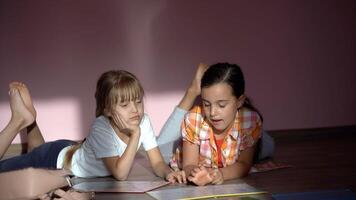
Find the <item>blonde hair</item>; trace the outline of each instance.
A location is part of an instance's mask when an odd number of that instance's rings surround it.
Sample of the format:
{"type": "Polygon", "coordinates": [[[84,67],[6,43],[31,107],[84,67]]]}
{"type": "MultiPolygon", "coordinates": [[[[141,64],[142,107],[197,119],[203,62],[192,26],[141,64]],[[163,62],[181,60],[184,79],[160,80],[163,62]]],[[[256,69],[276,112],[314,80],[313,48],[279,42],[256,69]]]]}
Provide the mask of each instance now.
{"type": "MultiPolygon", "coordinates": [[[[98,117],[102,115],[108,117],[110,121],[112,117],[109,117],[109,113],[113,110],[114,106],[119,102],[131,101],[140,100],[143,98],[144,92],[143,88],[136,76],[129,72],[124,70],[112,70],[106,72],[101,75],[97,82],[95,95],[96,103],[96,111],[95,116],[98,117]]],[[[85,139],[79,143],[72,146],[67,152],[64,159],[63,165],[65,169],[71,169],[72,158],[76,150],[80,148],[85,139]]]]}
{"type": "Polygon", "coordinates": [[[134,75],[129,72],[122,70],[112,70],[102,74],[97,83],[96,91],[95,95],[96,101],[96,117],[103,115],[108,117],[108,114],[118,102],[119,100],[122,102],[128,101],[141,100],[144,94],[144,90],[139,81],[134,75]]]}

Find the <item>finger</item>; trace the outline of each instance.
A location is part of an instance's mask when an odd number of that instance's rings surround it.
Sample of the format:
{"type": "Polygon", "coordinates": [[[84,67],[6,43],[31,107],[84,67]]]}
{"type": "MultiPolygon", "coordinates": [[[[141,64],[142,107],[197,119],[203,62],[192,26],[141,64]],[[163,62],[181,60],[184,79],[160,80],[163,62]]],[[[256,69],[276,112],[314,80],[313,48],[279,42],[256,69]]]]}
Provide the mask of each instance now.
{"type": "Polygon", "coordinates": [[[181,173],[183,181],[186,185],[187,182],[187,180],[186,176],[185,171],[182,171],[181,173]]]}
{"type": "Polygon", "coordinates": [[[113,119],[115,124],[119,130],[121,132],[128,136],[132,135],[131,134],[131,130],[128,127],[127,123],[122,120],[122,118],[116,113],[115,115],[115,112],[112,116],[113,119]]]}
{"type": "Polygon", "coordinates": [[[224,182],[223,178],[221,178],[217,180],[215,184],[222,184],[224,182]]]}
{"type": "Polygon", "coordinates": [[[212,183],[213,184],[220,184],[221,179],[220,181],[220,179],[215,179],[217,180],[213,180],[212,183]]]}
{"type": "Polygon", "coordinates": [[[50,199],[50,196],[46,193],[47,194],[43,194],[37,197],[41,200],[46,200],[50,199]]]}
{"type": "Polygon", "coordinates": [[[128,128],[128,124],[124,121],[122,115],[121,117],[119,113],[118,113],[114,116],[116,116],[118,120],[121,125],[122,130],[123,129],[128,128]]]}
{"type": "Polygon", "coordinates": [[[179,173],[179,180],[180,178],[179,183],[185,183],[186,182],[185,178],[184,173],[179,173]]]}
{"type": "Polygon", "coordinates": [[[54,194],[58,195],[58,196],[62,197],[66,195],[66,192],[64,190],[60,189],[56,189],[54,192],[54,194]]]}
{"type": "Polygon", "coordinates": [[[178,183],[182,183],[181,177],[178,173],[175,177],[178,183]]]}
{"type": "Polygon", "coordinates": [[[125,128],[125,125],[124,125],[122,120],[118,115],[117,113],[113,112],[112,111],[111,115],[114,122],[118,129],[120,130],[125,128]]]}
{"type": "Polygon", "coordinates": [[[122,127],[122,129],[126,129],[129,128],[130,130],[130,125],[125,121],[123,116],[118,112],[116,112],[116,116],[118,119],[122,127]]]}
{"type": "Polygon", "coordinates": [[[189,181],[194,182],[195,178],[191,176],[189,176],[188,179],[189,181]]]}
{"type": "Polygon", "coordinates": [[[212,179],[212,184],[218,184],[216,183],[220,182],[220,177],[216,174],[215,174],[212,176],[210,175],[212,179]]]}
{"type": "Polygon", "coordinates": [[[193,172],[197,173],[201,171],[201,168],[199,167],[197,167],[193,169],[192,172],[193,172]]]}
{"type": "Polygon", "coordinates": [[[173,184],[174,182],[175,184],[175,178],[174,177],[171,177],[167,178],[167,181],[173,184]]]}
{"type": "Polygon", "coordinates": [[[54,195],[55,194],[60,197],[62,198],[60,199],[70,200],[74,200],[70,194],[61,189],[58,189],[54,191],[54,195]]]}

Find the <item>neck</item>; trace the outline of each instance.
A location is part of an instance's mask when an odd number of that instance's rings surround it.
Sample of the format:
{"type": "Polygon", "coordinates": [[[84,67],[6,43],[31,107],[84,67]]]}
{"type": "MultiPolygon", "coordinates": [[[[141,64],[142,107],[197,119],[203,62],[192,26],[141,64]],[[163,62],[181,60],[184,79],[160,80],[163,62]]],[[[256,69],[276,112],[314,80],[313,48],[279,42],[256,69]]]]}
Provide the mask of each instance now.
{"type": "Polygon", "coordinates": [[[214,134],[216,139],[220,139],[224,138],[231,129],[234,124],[234,120],[223,130],[216,130],[213,126],[214,134]]]}
{"type": "Polygon", "coordinates": [[[231,128],[233,126],[229,125],[226,129],[222,130],[218,130],[214,129],[214,135],[217,140],[219,140],[225,138],[225,137],[231,128]]]}

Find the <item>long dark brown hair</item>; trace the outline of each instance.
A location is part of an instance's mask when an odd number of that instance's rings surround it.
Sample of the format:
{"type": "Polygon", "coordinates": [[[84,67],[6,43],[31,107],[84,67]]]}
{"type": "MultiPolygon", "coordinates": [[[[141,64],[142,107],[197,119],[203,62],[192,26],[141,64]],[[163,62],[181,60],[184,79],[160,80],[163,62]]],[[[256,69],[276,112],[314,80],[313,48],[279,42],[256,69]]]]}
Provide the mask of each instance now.
{"type": "MultiPolygon", "coordinates": [[[[243,73],[241,69],[237,64],[223,63],[218,63],[211,65],[206,71],[203,76],[201,82],[201,88],[204,88],[209,87],[215,84],[222,83],[226,83],[231,86],[231,87],[233,91],[233,95],[237,98],[238,98],[243,94],[245,93],[245,81],[243,73]]],[[[250,109],[258,113],[261,119],[262,120],[264,119],[263,118],[261,114],[255,106],[253,106],[250,99],[246,97],[245,101],[241,107],[245,107],[250,109]]]]}

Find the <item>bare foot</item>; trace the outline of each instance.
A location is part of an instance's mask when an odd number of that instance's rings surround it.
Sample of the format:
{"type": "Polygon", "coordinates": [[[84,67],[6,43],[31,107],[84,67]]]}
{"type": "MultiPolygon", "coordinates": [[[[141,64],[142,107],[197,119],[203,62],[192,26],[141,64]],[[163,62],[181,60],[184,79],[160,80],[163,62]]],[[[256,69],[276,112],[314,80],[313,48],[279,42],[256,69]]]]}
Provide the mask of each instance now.
{"type": "Polygon", "coordinates": [[[203,76],[205,71],[207,70],[209,66],[205,64],[201,63],[199,63],[196,73],[189,89],[197,95],[197,96],[200,95],[201,91],[201,80],[203,76]]]}
{"type": "Polygon", "coordinates": [[[9,95],[10,99],[10,106],[12,114],[11,121],[15,123],[18,127],[19,131],[33,123],[35,119],[35,116],[29,110],[25,105],[17,88],[10,85],[9,95]]]}
{"type": "Polygon", "coordinates": [[[190,176],[189,175],[188,180],[194,183],[199,186],[203,186],[212,182],[213,180],[208,171],[204,166],[201,166],[201,167],[193,169],[190,176]]]}
{"type": "Polygon", "coordinates": [[[27,108],[32,114],[36,119],[36,114],[37,114],[32,101],[30,93],[27,87],[24,83],[18,82],[13,82],[11,83],[10,84],[10,88],[17,88],[20,94],[24,104],[27,108]]]}

